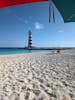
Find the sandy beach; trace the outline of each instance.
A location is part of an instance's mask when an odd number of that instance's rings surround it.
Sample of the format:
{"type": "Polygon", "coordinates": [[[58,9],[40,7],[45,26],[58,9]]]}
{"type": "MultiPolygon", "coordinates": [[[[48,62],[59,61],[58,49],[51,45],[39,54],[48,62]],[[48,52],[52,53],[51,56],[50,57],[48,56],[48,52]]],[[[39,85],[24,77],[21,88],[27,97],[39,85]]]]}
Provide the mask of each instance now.
{"type": "Polygon", "coordinates": [[[59,54],[47,52],[45,53],[34,53],[22,54],[4,55],[0,55],[0,100],[75,100],[75,50],[64,50],[63,52],[62,50],[60,54],[59,54]]]}

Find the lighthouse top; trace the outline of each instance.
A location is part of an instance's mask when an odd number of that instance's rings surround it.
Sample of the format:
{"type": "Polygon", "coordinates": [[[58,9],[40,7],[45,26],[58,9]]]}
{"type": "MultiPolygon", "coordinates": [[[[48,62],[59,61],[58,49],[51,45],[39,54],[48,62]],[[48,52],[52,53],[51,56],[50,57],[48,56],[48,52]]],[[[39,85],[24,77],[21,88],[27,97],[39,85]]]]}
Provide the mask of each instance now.
{"type": "Polygon", "coordinates": [[[29,34],[32,34],[31,30],[29,30],[29,34]]]}

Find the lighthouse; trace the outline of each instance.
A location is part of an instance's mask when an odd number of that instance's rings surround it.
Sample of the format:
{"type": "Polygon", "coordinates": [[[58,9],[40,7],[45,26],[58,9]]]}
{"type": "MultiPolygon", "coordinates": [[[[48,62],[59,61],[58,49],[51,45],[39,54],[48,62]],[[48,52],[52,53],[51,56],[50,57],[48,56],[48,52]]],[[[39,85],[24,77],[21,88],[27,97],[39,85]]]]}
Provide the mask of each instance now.
{"type": "Polygon", "coordinates": [[[28,33],[29,34],[28,39],[28,49],[32,49],[32,33],[30,29],[28,33]]]}

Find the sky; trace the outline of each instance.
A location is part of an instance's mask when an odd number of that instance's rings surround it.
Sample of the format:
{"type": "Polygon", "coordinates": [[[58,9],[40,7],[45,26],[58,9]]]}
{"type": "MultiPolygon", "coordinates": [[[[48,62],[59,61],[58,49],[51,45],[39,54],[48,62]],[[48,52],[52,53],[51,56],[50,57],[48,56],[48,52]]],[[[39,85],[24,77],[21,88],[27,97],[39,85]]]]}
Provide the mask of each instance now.
{"type": "Polygon", "coordinates": [[[61,15],[54,5],[53,4],[54,8],[55,18],[55,24],[51,19],[51,22],[49,22],[49,6],[48,2],[38,2],[40,3],[36,3],[26,4],[14,6],[3,8],[0,9],[0,47],[24,47],[28,45],[28,31],[31,30],[32,32],[32,38],[33,46],[42,47],[75,47],[75,23],[73,22],[68,23],[64,23],[63,18],[62,19],[61,15]]]}

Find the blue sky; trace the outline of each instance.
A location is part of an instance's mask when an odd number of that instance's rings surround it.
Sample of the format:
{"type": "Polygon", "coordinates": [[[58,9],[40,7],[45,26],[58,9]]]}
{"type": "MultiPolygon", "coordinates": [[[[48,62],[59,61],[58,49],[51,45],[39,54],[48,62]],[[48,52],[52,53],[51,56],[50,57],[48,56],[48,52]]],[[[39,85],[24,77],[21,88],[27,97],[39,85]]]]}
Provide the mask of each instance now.
{"type": "Polygon", "coordinates": [[[54,6],[55,14],[55,18],[56,22],[55,23],[51,22],[49,24],[49,7],[48,2],[41,2],[39,3],[26,4],[22,5],[14,6],[5,8],[1,8],[0,11],[0,47],[23,47],[27,46],[28,42],[28,30],[31,30],[32,32],[33,46],[44,47],[55,47],[59,46],[68,47],[75,47],[75,23],[64,23],[62,18],[60,14],[54,6]]]}

